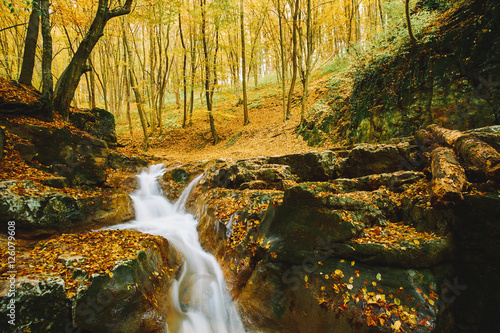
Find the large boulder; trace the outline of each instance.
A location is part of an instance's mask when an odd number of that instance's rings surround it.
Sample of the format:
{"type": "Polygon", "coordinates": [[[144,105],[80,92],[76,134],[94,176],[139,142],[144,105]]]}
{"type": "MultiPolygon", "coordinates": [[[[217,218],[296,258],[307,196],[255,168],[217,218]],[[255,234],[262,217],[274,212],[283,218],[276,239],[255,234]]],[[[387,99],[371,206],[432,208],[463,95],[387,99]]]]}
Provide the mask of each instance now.
{"type": "Polygon", "coordinates": [[[391,173],[402,169],[399,149],[394,145],[381,145],[359,144],[349,151],[347,158],[339,162],[339,168],[338,173],[340,177],[359,177],[372,174],[391,173]]]}
{"type": "Polygon", "coordinates": [[[99,333],[116,332],[156,332],[164,328],[166,313],[162,303],[168,296],[168,288],[173,280],[174,275],[171,271],[178,270],[180,263],[179,257],[172,254],[167,241],[163,240],[161,246],[156,248],[151,247],[145,250],[139,251],[136,259],[119,261],[109,274],[101,274],[92,277],[90,285],[86,286],[82,285],[78,290],[76,295],[72,301],[72,311],[73,325],[81,330],[99,333]]]}
{"type": "Polygon", "coordinates": [[[310,152],[299,154],[294,154],[279,156],[273,156],[268,158],[267,161],[270,164],[274,164],[289,165],[291,173],[297,176],[300,181],[325,181],[336,177],[335,163],[339,157],[334,151],[323,151],[321,152],[310,152]]]}
{"type": "Polygon", "coordinates": [[[105,142],[90,136],[82,132],[80,133],[73,132],[65,128],[59,128],[36,125],[25,123],[7,122],[6,124],[8,131],[28,141],[34,146],[35,154],[30,159],[48,171],[67,178],[71,184],[80,185],[99,185],[104,183],[106,179],[106,169],[108,165],[108,159],[109,151],[105,142]]]}
{"type": "Polygon", "coordinates": [[[70,300],[66,297],[65,284],[64,280],[60,277],[52,277],[48,276],[33,278],[21,277],[17,279],[14,274],[13,280],[2,280],[0,282],[0,312],[2,315],[0,321],[0,326],[5,330],[11,332],[66,332],[68,328],[72,327],[70,300]],[[16,285],[11,290],[11,281],[16,285]]]}
{"type": "Polygon", "coordinates": [[[77,128],[90,134],[104,141],[111,146],[116,146],[117,140],[115,129],[115,120],[113,114],[105,110],[99,108],[95,108],[91,110],[75,110],[69,114],[69,119],[70,123],[77,128]]]}
{"type": "Polygon", "coordinates": [[[66,235],[38,245],[32,250],[19,250],[18,256],[23,260],[18,266],[15,293],[10,293],[11,289],[9,280],[0,280],[0,328],[14,327],[7,322],[10,311],[9,304],[15,303],[15,332],[150,332],[164,331],[165,320],[169,310],[163,304],[168,295],[169,288],[181,263],[181,259],[177,251],[170,246],[167,240],[157,236],[150,236],[128,231],[101,231],[82,235],[66,235]],[[93,252],[89,242],[110,239],[114,240],[109,243],[95,243],[93,252]],[[37,268],[32,261],[34,257],[39,258],[44,257],[45,261],[37,263],[37,268]],[[116,251],[129,251],[117,256],[116,251]]]}
{"type": "Polygon", "coordinates": [[[118,170],[130,172],[136,172],[148,166],[149,163],[147,159],[136,156],[127,156],[119,153],[115,151],[111,151],[109,155],[109,167],[113,169],[118,170]]]}
{"type": "Polygon", "coordinates": [[[243,160],[234,162],[230,160],[223,160],[208,168],[206,174],[205,183],[212,187],[216,187],[236,189],[241,189],[248,188],[252,189],[265,188],[283,189],[288,187],[289,182],[293,182],[296,178],[291,174],[289,165],[275,164],[268,164],[265,159],[252,159],[250,160],[243,160]]]}
{"type": "Polygon", "coordinates": [[[72,194],[65,194],[52,189],[44,190],[39,188],[30,181],[7,181],[0,183],[0,224],[5,224],[9,221],[16,221],[16,231],[20,237],[28,237],[55,234],[100,227],[107,225],[117,224],[132,219],[134,215],[132,203],[128,195],[122,192],[87,192],[77,191],[72,194]]]}
{"type": "Polygon", "coordinates": [[[291,265],[281,262],[270,263],[263,261],[258,264],[239,298],[239,303],[244,314],[243,318],[249,327],[258,327],[260,332],[340,332],[394,332],[391,328],[400,327],[406,331],[417,332],[428,332],[436,326],[435,320],[439,307],[438,295],[435,291],[440,286],[442,276],[449,272],[449,267],[444,266],[431,270],[419,270],[367,265],[352,261],[331,257],[324,253],[306,258],[301,264],[291,265]]]}
{"type": "Polygon", "coordinates": [[[348,193],[337,194],[325,191],[330,185],[329,183],[303,183],[285,191],[282,205],[270,206],[263,218],[261,228],[264,237],[277,239],[274,251],[279,252],[291,260],[299,260],[308,253],[314,250],[317,245],[318,241],[345,242],[359,234],[364,228],[376,225],[380,226],[385,225],[388,219],[392,219],[396,216],[397,208],[397,202],[386,193],[378,190],[371,192],[360,191],[348,193]]]}
{"type": "MultiPolygon", "coordinates": [[[[242,311],[247,327],[264,332],[383,332],[400,328],[407,331],[426,332],[435,327],[440,319],[438,311],[442,305],[438,299],[454,271],[448,263],[454,260],[454,237],[445,234],[454,220],[446,218],[449,213],[431,207],[426,189],[428,181],[423,172],[400,170],[400,157],[408,152],[407,148],[394,145],[361,145],[345,151],[337,151],[331,165],[325,165],[332,173],[328,174],[328,181],[294,182],[305,178],[299,162],[293,167],[288,164],[306,159],[303,155],[294,160],[295,156],[277,157],[252,160],[252,176],[268,168],[271,162],[287,166],[295,177],[283,190],[271,186],[263,190],[249,189],[244,186],[248,169],[242,170],[241,165],[248,165],[249,160],[230,164],[220,161],[208,167],[209,176],[204,186],[208,191],[199,196],[192,208],[200,219],[198,226],[201,241],[204,247],[214,253],[226,272],[229,286],[242,311]],[[433,214],[427,213],[419,219],[419,208],[433,210],[433,214]],[[431,225],[430,221],[432,217],[439,219],[431,225]]],[[[327,173],[320,171],[314,177],[327,177],[327,173]]]]}

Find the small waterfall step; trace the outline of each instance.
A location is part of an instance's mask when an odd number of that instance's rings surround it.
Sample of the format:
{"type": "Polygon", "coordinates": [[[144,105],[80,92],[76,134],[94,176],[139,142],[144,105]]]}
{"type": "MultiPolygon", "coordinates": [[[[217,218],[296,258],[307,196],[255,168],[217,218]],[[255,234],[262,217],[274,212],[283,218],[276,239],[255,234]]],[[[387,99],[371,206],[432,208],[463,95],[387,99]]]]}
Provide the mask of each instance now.
{"type": "Polygon", "coordinates": [[[204,175],[197,176],[185,189],[176,203],[172,204],[162,194],[158,180],[166,171],[162,164],[152,165],[138,175],[139,189],[131,195],[136,215],[136,220],[112,227],[116,229],[132,229],[151,234],[165,237],[184,257],[184,262],[178,278],[172,283],[168,308],[172,309],[168,314],[166,331],[170,333],[234,333],[245,332],[241,319],[235,305],[232,301],[228,292],[222,271],[215,258],[203,250],[198,239],[197,226],[198,221],[190,214],[185,212],[185,205],[191,191],[204,175]]]}

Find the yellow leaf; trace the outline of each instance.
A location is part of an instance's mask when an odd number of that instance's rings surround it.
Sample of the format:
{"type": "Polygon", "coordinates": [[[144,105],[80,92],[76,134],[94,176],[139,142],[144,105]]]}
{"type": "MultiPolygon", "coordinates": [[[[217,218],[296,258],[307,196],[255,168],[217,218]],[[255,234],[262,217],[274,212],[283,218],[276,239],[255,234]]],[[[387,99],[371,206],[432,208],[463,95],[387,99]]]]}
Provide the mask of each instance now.
{"type": "Polygon", "coordinates": [[[307,281],[308,283],[308,277],[306,274],[304,279],[306,283],[307,281]]]}
{"type": "Polygon", "coordinates": [[[113,278],[113,273],[112,272],[108,272],[110,273],[108,274],[110,278],[113,278]]]}
{"type": "Polygon", "coordinates": [[[392,326],[391,324],[391,328],[394,329],[394,332],[399,332],[401,329],[401,321],[397,320],[392,326]]]}

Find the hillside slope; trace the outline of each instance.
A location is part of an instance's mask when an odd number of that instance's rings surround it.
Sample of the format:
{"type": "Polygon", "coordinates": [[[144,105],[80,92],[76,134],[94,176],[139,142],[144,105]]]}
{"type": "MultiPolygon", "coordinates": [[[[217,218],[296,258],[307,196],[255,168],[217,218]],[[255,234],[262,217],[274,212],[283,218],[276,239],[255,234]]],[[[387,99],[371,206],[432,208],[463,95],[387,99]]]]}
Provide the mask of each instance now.
{"type": "Polygon", "coordinates": [[[365,64],[354,74],[352,87],[347,88],[334,82],[330,82],[330,92],[319,102],[312,109],[302,134],[311,145],[320,145],[329,141],[333,143],[383,142],[392,138],[409,136],[416,130],[434,122],[450,129],[464,130],[500,123],[500,100],[498,92],[500,85],[500,3],[491,1],[459,1],[450,9],[441,14],[419,37],[417,45],[408,44],[388,54],[376,57],[370,62],[365,64]]]}

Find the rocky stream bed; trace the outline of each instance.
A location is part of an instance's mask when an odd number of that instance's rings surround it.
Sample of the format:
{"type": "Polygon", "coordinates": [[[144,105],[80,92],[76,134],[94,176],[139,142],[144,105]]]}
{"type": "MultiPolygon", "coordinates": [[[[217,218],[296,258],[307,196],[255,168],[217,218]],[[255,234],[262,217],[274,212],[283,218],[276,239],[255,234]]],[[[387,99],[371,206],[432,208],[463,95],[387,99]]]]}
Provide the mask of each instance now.
{"type": "MultiPolygon", "coordinates": [[[[191,196],[187,207],[199,220],[198,228],[202,245],[219,260],[248,332],[476,332],[495,331],[496,297],[492,283],[498,275],[499,249],[500,192],[496,176],[436,136],[429,127],[428,132],[390,144],[363,144],[316,152],[240,160],[222,159],[168,169],[161,181],[164,194],[174,200],[193,177],[203,172],[205,176],[191,196]],[[443,166],[434,150],[450,147],[465,180],[459,188],[445,186],[458,171],[448,168],[438,174],[434,163],[443,166]]],[[[162,306],[169,286],[179,271],[182,258],[164,238],[121,230],[78,233],[83,229],[115,224],[131,219],[133,215],[128,195],[137,185],[131,173],[108,177],[109,194],[97,193],[80,198],[53,193],[53,187],[40,188],[27,181],[0,182],[0,205],[3,225],[15,220],[19,230],[15,298],[10,297],[11,286],[9,269],[3,264],[0,285],[0,326],[7,329],[10,300],[16,299],[16,332],[49,332],[162,332],[169,311],[162,306]]],[[[499,139],[498,128],[493,127],[465,135],[489,140],[489,146],[498,148],[499,139]]],[[[493,169],[497,156],[483,156],[493,169]]],[[[9,241],[4,236],[1,248],[9,241]]],[[[133,163],[125,158],[123,165],[133,163]]]]}

